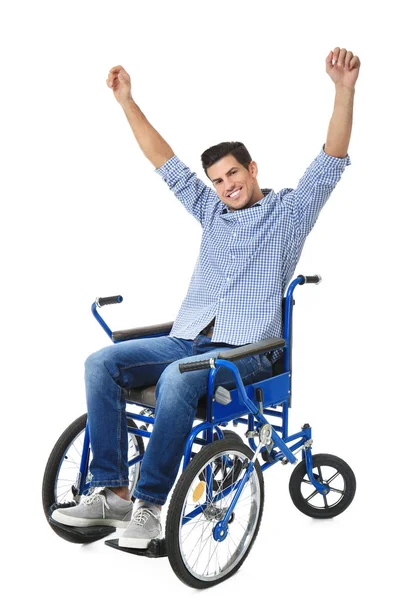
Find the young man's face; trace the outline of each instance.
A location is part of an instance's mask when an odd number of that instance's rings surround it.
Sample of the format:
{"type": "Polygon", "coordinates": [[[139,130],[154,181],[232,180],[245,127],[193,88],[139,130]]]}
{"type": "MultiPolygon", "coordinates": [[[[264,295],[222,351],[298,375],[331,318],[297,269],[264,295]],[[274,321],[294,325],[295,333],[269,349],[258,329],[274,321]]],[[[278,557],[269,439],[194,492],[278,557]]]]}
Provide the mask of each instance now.
{"type": "Polygon", "coordinates": [[[249,165],[249,171],[242,165],[230,154],[223,158],[207,169],[208,176],[214,185],[216,191],[221,201],[225,204],[232,210],[238,210],[252,206],[263,197],[261,193],[256,179],[258,172],[257,164],[253,160],[249,165]]]}

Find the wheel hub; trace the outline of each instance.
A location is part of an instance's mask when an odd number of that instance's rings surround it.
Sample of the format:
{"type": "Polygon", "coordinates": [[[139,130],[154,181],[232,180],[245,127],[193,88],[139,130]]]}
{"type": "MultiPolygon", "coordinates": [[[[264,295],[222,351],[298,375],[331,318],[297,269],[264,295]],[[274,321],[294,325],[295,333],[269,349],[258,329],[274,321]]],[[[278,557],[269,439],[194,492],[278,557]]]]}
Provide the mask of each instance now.
{"type": "Polygon", "coordinates": [[[221,521],[224,517],[227,511],[227,509],[218,507],[212,504],[210,504],[203,512],[203,514],[208,521],[221,521]]]}

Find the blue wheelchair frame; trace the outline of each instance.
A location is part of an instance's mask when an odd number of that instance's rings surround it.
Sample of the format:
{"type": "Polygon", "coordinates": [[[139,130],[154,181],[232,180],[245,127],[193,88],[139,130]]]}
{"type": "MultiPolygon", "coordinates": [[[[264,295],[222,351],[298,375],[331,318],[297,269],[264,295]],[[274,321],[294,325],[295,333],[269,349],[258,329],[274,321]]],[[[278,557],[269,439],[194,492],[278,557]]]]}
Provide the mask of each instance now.
{"type": "MultiPolygon", "coordinates": [[[[306,283],[319,283],[320,276],[306,277],[300,275],[289,284],[285,299],[283,361],[283,372],[262,381],[244,386],[238,369],[231,361],[217,358],[207,360],[204,368],[209,368],[206,416],[206,420],[193,427],[184,447],[183,469],[185,469],[194,455],[193,444],[203,446],[212,442],[215,430],[219,439],[224,437],[220,426],[226,426],[232,421],[234,425],[241,423],[248,426],[246,436],[254,454],[241,479],[212,497],[214,502],[235,491],[234,497],[223,519],[216,526],[213,533],[215,540],[222,541],[227,534],[227,525],[242,490],[255,467],[255,462],[261,453],[268,451],[268,460],[259,466],[263,472],[281,460],[284,464],[297,462],[294,452],[302,448],[302,457],[305,461],[307,474],[310,482],[321,495],[329,493],[329,488],[314,477],[312,469],[312,434],[310,425],[304,425],[300,431],[292,435],[288,435],[288,412],[291,405],[291,360],[293,292],[296,286],[306,283]],[[214,396],[215,378],[220,367],[230,368],[236,383],[236,389],[230,390],[231,401],[226,405],[217,403],[214,396]],[[275,417],[281,421],[281,425],[271,425],[266,417],[275,417]],[[256,435],[261,439],[257,446],[254,440],[256,435]]],[[[80,496],[89,490],[91,482],[85,482],[85,475],[89,467],[90,432],[87,424],[80,467],[76,485],[77,492],[80,496]]],[[[142,422],[146,425],[154,425],[155,417],[126,411],[127,419],[142,422]]],[[[113,334],[97,311],[97,301],[92,304],[92,314],[115,344],[120,340],[113,340],[113,334]]],[[[128,432],[138,436],[150,438],[152,432],[128,426],[128,432]]],[[[208,472],[206,478],[208,499],[212,496],[211,472],[208,466],[208,472]]],[[[183,523],[198,515],[203,508],[199,507],[184,517],[183,523]]],[[[143,460],[143,453],[129,461],[129,467],[143,460]]],[[[158,333],[150,335],[143,335],[142,339],[148,337],[158,337],[166,333],[158,333]]],[[[123,297],[117,296],[113,302],[121,302],[123,297]]]]}

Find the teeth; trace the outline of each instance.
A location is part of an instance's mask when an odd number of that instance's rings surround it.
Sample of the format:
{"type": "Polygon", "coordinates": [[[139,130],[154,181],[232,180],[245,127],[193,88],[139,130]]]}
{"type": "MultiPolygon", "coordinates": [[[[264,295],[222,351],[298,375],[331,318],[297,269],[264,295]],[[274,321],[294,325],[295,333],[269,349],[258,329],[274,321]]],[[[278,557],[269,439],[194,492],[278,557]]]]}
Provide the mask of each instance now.
{"type": "Polygon", "coordinates": [[[230,197],[236,197],[240,191],[240,189],[237,190],[233,193],[228,196],[230,197]]]}

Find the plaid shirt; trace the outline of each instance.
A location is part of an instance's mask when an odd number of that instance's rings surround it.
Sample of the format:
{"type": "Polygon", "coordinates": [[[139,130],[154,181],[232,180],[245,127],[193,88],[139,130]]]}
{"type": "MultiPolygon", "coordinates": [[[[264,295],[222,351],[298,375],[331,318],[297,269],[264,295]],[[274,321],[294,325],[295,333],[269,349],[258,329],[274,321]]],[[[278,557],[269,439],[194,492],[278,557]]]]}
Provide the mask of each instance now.
{"type": "MultiPolygon", "coordinates": [[[[349,156],[338,158],[326,154],[323,148],[302,176],[296,189],[285,188],[276,193],[271,189],[262,189],[263,198],[251,207],[235,211],[228,211],[214,189],[209,187],[175,155],[162,166],[156,170],[186,209],[198,220],[203,229],[200,251],[186,296],[179,311],[170,334],[175,337],[192,340],[215,318],[215,324],[211,341],[224,343],[238,346],[268,338],[282,336],[282,299],[286,288],[292,278],[307,236],[312,229],[322,208],[340,179],[345,167],[351,164],[349,156]]],[[[275,361],[281,353],[278,349],[272,357],[275,361]]]]}

